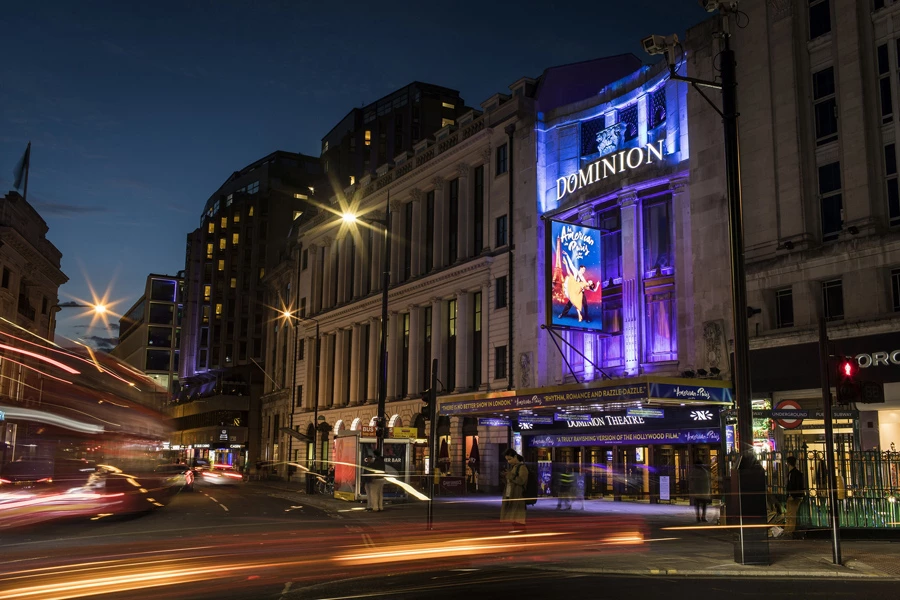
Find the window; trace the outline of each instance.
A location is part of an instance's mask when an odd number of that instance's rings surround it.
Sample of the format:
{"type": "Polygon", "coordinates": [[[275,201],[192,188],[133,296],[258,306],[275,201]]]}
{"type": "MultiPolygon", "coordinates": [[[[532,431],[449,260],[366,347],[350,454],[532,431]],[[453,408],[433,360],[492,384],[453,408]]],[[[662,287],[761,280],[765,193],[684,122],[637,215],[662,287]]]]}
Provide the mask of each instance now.
{"type": "Polygon", "coordinates": [[[42,297],[42,303],[41,314],[47,314],[48,308],[48,301],[46,297],[42,297]]]}
{"type": "Polygon", "coordinates": [[[306,297],[301,297],[299,305],[299,315],[302,319],[306,317],[307,305],[307,301],[306,297]]]}
{"type": "Polygon", "coordinates": [[[237,285],[237,278],[233,277],[232,277],[230,279],[230,288],[232,289],[236,289],[237,285]]]}
{"type": "Polygon", "coordinates": [[[209,301],[211,296],[211,285],[204,285],[204,301],[209,301]]]}
{"type": "Polygon", "coordinates": [[[227,227],[227,217],[223,216],[222,218],[221,216],[221,222],[220,224],[222,229],[228,228],[227,227]]]}
{"type": "Polygon", "coordinates": [[[842,228],[842,202],[841,185],[840,162],[835,162],[819,167],[818,172],[821,210],[823,241],[831,241],[836,240],[842,228]]]}
{"type": "Polygon", "coordinates": [[[225,250],[226,248],[226,238],[223,237],[219,239],[219,250],[225,250]]]}
{"type": "Polygon", "coordinates": [[[297,360],[305,360],[305,339],[301,338],[298,342],[298,355],[297,360]]]}
{"type": "Polygon", "coordinates": [[[232,238],[232,243],[233,245],[237,245],[239,242],[239,233],[233,233],[232,238]]]}
{"type": "Polygon", "coordinates": [[[149,371],[170,371],[170,356],[171,354],[169,350],[148,350],[146,356],[146,362],[145,369],[149,371]]]}
{"type": "Polygon", "coordinates": [[[241,213],[237,212],[233,215],[233,223],[238,224],[236,223],[240,223],[240,214],[241,213]]]}
{"type": "Polygon", "coordinates": [[[371,132],[370,130],[366,130],[364,134],[364,145],[366,146],[370,146],[371,144],[371,132]]]}
{"type": "Polygon", "coordinates": [[[250,205],[248,211],[248,217],[253,217],[254,215],[254,206],[252,205],[250,205]]]}
{"type": "Polygon", "coordinates": [[[449,181],[449,193],[448,204],[449,222],[447,223],[448,233],[448,257],[450,265],[455,263],[458,257],[458,232],[459,226],[458,222],[459,206],[459,178],[449,181]]]}
{"type": "Polygon", "coordinates": [[[776,291],[775,297],[776,303],[776,328],[782,328],[794,326],[793,304],[792,295],[792,289],[789,288],[776,291]]]}
{"type": "Polygon", "coordinates": [[[350,175],[349,178],[349,185],[355,185],[355,177],[354,175],[350,175]]]}
{"type": "Polygon", "coordinates": [[[298,408],[302,407],[303,401],[303,385],[297,385],[296,388],[295,407],[298,408]]]}
{"type": "Polygon", "coordinates": [[[149,321],[151,324],[170,325],[174,322],[174,306],[170,304],[159,303],[151,302],[149,313],[149,321]]]}
{"type": "Polygon", "coordinates": [[[308,249],[304,249],[302,252],[301,257],[301,270],[306,270],[308,267],[308,249]]]}
{"type": "Polygon", "coordinates": [[[304,211],[296,210],[293,212],[292,220],[296,220],[302,216],[303,212],[304,211]]]}
{"type": "Polygon", "coordinates": [[[427,306],[424,310],[423,322],[424,344],[423,352],[422,375],[423,389],[430,387],[431,383],[432,355],[432,310],[431,306],[427,306]]]}
{"type": "Polygon", "coordinates": [[[169,348],[172,344],[172,329],[168,327],[149,327],[147,342],[148,346],[163,347],[169,348]]]}
{"type": "Polygon", "coordinates": [[[247,186],[247,194],[255,194],[258,192],[259,188],[259,183],[260,182],[256,181],[247,186]]]}
{"type": "Polygon", "coordinates": [[[174,302],[175,300],[176,288],[176,281],[159,279],[151,279],[151,300],[167,301],[174,302]]]}
{"type": "Polygon", "coordinates": [[[215,308],[215,314],[217,317],[222,315],[223,311],[223,304],[221,303],[216,303],[215,308]]]}
{"type": "Polygon", "coordinates": [[[879,84],[879,94],[882,123],[887,123],[892,121],[892,99],[891,84],[888,48],[885,43],[877,47],[877,64],[879,84]]]}
{"type": "Polygon", "coordinates": [[[263,279],[265,276],[265,269],[264,267],[260,267],[259,270],[259,279],[263,279]]]}
{"type": "Polygon", "coordinates": [[[891,271],[892,304],[893,312],[900,312],[900,268],[896,268],[891,271]]]}
{"type": "Polygon", "coordinates": [[[456,387],[455,373],[456,369],[457,313],[457,303],[456,299],[450,299],[447,304],[447,329],[448,333],[447,346],[447,381],[446,390],[452,392],[456,387]]]}
{"type": "Polygon", "coordinates": [[[496,247],[501,247],[507,244],[507,214],[496,218],[496,247]]]}
{"type": "Polygon", "coordinates": [[[837,279],[822,283],[823,295],[823,308],[825,319],[829,321],[840,320],[844,318],[843,294],[842,289],[842,280],[837,279]]]}
{"type": "Polygon", "coordinates": [[[823,145],[837,140],[838,136],[837,111],[835,91],[834,72],[833,67],[829,67],[813,74],[813,92],[816,140],[817,145],[823,145]]]}
{"type": "Polygon", "coordinates": [[[507,346],[500,346],[495,348],[495,379],[505,379],[507,376],[507,346]]]}
{"type": "Polygon", "coordinates": [[[215,232],[215,223],[212,221],[211,220],[208,224],[208,233],[211,234],[215,232]]]}
{"type": "Polygon", "coordinates": [[[213,243],[209,242],[208,244],[207,242],[206,257],[208,259],[212,259],[213,257],[214,246],[213,243]]]}
{"type": "Polygon", "coordinates": [[[644,267],[647,272],[646,276],[657,277],[664,274],[663,270],[674,266],[670,228],[672,223],[671,208],[671,198],[651,204],[645,204],[643,209],[644,267]]]}
{"type": "Polygon", "coordinates": [[[474,211],[473,218],[474,240],[474,252],[476,255],[481,253],[484,248],[484,214],[484,165],[481,165],[474,169],[474,190],[473,207],[474,211]]]}
{"type": "Polygon", "coordinates": [[[434,266],[434,229],[435,225],[434,221],[435,217],[435,191],[429,191],[426,196],[426,234],[423,242],[425,245],[425,273],[431,272],[434,266]]]}
{"type": "Polygon", "coordinates": [[[220,271],[224,271],[225,266],[225,262],[224,259],[219,259],[217,265],[217,270],[220,271]]]}
{"type": "Polygon", "coordinates": [[[507,276],[503,276],[495,279],[495,285],[496,289],[495,296],[495,309],[507,308],[507,276]]]}
{"type": "Polygon", "coordinates": [[[873,11],[881,9],[885,7],[885,0],[873,0],[873,11]]]}
{"type": "Polygon", "coordinates": [[[507,144],[504,144],[496,149],[496,162],[495,175],[499,175],[507,172],[508,167],[507,162],[507,150],[508,152],[507,144]]]}
{"type": "Polygon", "coordinates": [[[447,109],[451,109],[451,110],[455,108],[454,104],[446,102],[442,102],[442,107],[447,109]]]}
{"type": "Polygon", "coordinates": [[[885,146],[884,153],[884,170],[887,190],[888,212],[890,226],[895,226],[900,225],[900,189],[898,189],[898,182],[897,161],[895,145],[892,143],[885,146]]]}
{"type": "Polygon", "coordinates": [[[809,5],[809,18],[810,40],[815,39],[831,31],[830,12],[830,0],[810,0],[809,5]]]}
{"type": "Polygon", "coordinates": [[[442,118],[441,128],[442,127],[443,128],[449,126],[451,126],[455,124],[455,120],[447,118],[442,118]]]}
{"type": "Polygon", "coordinates": [[[482,382],[482,315],[482,292],[476,292],[473,296],[473,329],[474,333],[472,343],[473,388],[478,389],[482,382]]]}

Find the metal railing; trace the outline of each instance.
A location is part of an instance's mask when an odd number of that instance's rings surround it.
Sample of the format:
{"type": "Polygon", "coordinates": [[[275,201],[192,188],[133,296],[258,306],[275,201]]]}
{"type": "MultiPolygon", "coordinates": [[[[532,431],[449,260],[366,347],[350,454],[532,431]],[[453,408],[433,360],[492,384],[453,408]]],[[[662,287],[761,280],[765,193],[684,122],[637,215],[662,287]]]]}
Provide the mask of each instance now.
{"type": "MultiPolygon", "coordinates": [[[[900,452],[860,451],[838,451],[834,452],[837,481],[839,522],[841,527],[852,528],[900,528],[900,452]]],[[[788,467],[785,459],[789,456],[797,457],[797,466],[802,473],[806,484],[807,497],[800,507],[798,515],[798,526],[805,528],[830,527],[829,515],[828,480],[825,465],[825,453],[821,451],[788,450],[784,452],[763,453],[758,456],[766,469],[767,488],[772,501],[784,505],[787,497],[786,486],[788,467]]]]}

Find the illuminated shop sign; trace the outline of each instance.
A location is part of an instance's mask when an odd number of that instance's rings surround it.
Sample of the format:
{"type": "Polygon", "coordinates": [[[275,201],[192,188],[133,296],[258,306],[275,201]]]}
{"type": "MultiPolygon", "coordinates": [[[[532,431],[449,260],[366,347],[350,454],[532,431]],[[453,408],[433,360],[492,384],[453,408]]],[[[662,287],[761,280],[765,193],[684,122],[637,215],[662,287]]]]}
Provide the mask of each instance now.
{"type": "Polygon", "coordinates": [[[553,419],[556,422],[569,422],[569,421],[585,423],[590,423],[592,420],[592,416],[589,414],[575,414],[559,413],[555,413],[553,419]]]}
{"type": "Polygon", "coordinates": [[[528,438],[528,445],[535,448],[544,447],[621,445],[680,444],[684,443],[707,444],[721,443],[721,435],[718,429],[703,429],[701,430],[676,430],[648,432],[593,433],[577,434],[541,435],[528,438]]]}
{"type": "Polygon", "coordinates": [[[557,221],[550,221],[548,254],[552,257],[546,292],[549,315],[547,319],[551,326],[582,329],[599,332],[603,329],[601,304],[602,300],[601,283],[603,279],[601,243],[601,229],[557,221]]]}
{"type": "Polygon", "coordinates": [[[884,351],[874,352],[870,354],[864,353],[856,355],[856,359],[860,368],[865,368],[881,366],[900,365],[900,350],[894,350],[890,353],[884,351]]]}
{"type": "Polygon", "coordinates": [[[664,409],[638,408],[630,408],[626,410],[628,416],[634,416],[646,418],[665,418],[665,413],[664,409]]]}
{"type": "Polygon", "coordinates": [[[509,427],[510,423],[509,419],[505,418],[478,418],[478,425],[481,426],[509,427]]]}
{"type": "Polygon", "coordinates": [[[533,425],[538,424],[544,425],[548,424],[552,424],[554,421],[552,417],[549,416],[523,415],[518,417],[519,424],[529,424],[533,425]]]}
{"type": "MultiPolygon", "coordinates": [[[[579,429],[590,431],[618,432],[631,433],[642,431],[650,431],[684,429],[685,430],[719,426],[720,407],[705,407],[701,409],[679,408],[667,409],[662,417],[646,417],[633,414],[628,411],[605,412],[600,414],[584,415],[590,418],[586,420],[557,420],[550,424],[534,425],[518,420],[518,429],[531,432],[537,435],[579,429]],[[702,418],[698,419],[698,413],[702,413],[702,418]]],[[[662,413],[662,409],[642,409],[650,411],[658,410],[662,413]]]]}
{"type": "Polygon", "coordinates": [[[440,415],[452,415],[547,407],[553,407],[600,402],[658,399],[678,399],[686,401],[701,401],[718,404],[730,404],[732,400],[731,388],[661,384],[637,381],[621,385],[514,396],[448,402],[440,406],[440,415]]]}
{"type": "Polygon", "coordinates": [[[665,155],[664,139],[645,146],[639,146],[605,155],[596,161],[582,168],[578,172],[557,179],[557,201],[561,201],[565,196],[585,187],[619,174],[662,160],[665,155]]]}

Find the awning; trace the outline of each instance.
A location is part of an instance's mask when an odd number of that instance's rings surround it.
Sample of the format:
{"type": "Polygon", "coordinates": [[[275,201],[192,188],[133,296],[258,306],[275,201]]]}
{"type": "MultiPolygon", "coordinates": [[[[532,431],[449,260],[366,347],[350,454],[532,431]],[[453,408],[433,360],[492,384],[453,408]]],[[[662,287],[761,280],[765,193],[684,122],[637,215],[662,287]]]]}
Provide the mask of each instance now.
{"type": "Polygon", "coordinates": [[[280,433],[289,435],[302,441],[311,443],[314,441],[306,435],[300,433],[297,431],[287,427],[280,427],[280,433]]]}

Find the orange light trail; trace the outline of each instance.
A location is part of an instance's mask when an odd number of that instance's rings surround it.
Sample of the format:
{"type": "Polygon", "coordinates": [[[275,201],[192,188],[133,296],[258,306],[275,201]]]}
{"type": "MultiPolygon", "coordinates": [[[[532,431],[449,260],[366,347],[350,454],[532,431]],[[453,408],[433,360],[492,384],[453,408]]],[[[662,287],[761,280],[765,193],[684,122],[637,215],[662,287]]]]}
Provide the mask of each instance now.
{"type": "Polygon", "coordinates": [[[5,349],[32,357],[58,367],[72,374],[80,375],[80,372],[65,364],[37,353],[4,344],[0,344],[0,349],[5,349]]]}

